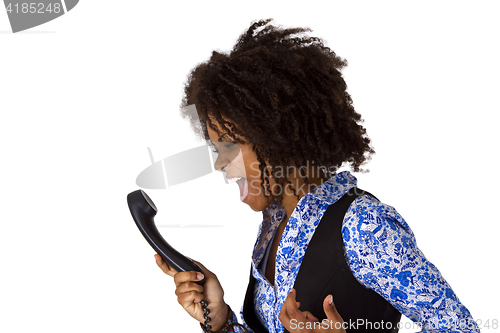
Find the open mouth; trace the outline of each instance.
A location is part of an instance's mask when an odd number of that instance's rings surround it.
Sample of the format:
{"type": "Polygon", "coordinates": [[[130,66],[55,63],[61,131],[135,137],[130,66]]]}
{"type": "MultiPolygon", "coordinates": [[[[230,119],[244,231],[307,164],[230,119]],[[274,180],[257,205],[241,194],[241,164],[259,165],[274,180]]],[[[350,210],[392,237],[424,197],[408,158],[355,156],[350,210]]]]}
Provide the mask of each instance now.
{"type": "Polygon", "coordinates": [[[229,182],[232,183],[236,182],[238,184],[240,192],[240,200],[244,203],[248,195],[248,182],[246,178],[244,177],[236,177],[234,178],[229,179],[229,182]]]}

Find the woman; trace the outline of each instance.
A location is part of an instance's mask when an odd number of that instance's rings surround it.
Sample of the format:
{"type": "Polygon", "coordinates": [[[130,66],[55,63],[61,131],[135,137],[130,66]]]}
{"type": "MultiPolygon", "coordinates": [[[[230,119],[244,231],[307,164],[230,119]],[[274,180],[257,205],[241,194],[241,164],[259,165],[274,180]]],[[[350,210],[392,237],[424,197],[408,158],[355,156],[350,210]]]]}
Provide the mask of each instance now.
{"type": "Polygon", "coordinates": [[[214,52],[208,62],[200,64],[190,73],[182,106],[196,105],[201,127],[193,117],[192,126],[203,136],[211,141],[218,155],[214,167],[239,183],[241,200],[254,210],[263,212],[263,219],[253,253],[250,281],[242,313],[243,323],[239,324],[235,315],[223,299],[223,290],[216,276],[203,266],[206,281],[202,286],[193,282],[204,278],[197,272],[175,272],[155,254],[158,266],[175,280],[178,301],[188,313],[202,324],[204,331],[305,332],[382,331],[397,332],[397,325],[402,313],[420,325],[423,331],[478,331],[475,322],[434,265],[428,261],[418,248],[412,231],[395,209],[382,203],[374,196],[357,188],[356,178],[347,171],[336,173],[343,163],[358,173],[374,152],[359,114],[355,111],[340,71],[347,63],[324,45],[321,39],[304,35],[305,28],[283,29],[269,25],[269,19],[256,22],[241,36],[229,54],[214,52]],[[207,321],[202,300],[208,302],[207,321]]]}

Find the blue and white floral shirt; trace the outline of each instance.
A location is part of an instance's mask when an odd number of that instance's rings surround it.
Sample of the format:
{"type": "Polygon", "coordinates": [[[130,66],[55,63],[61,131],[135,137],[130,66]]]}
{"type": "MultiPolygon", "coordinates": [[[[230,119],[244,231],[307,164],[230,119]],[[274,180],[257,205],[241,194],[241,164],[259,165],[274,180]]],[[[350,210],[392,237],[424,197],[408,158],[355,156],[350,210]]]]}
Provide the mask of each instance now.
{"type": "MultiPolygon", "coordinates": [[[[342,230],[346,260],[355,278],[364,286],[377,292],[403,314],[420,325],[423,332],[480,332],[466,307],[461,303],[449,285],[435,266],[427,260],[416,244],[415,238],[409,226],[394,208],[380,202],[369,194],[356,198],[350,206],[344,218],[342,230]]],[[[254,292],[254,304],[257,317],[271,333],[281,333],[285,330],[278,318],[282,306],[290,290],[293,286],[307,247],[326,209],[338,200],[351,188],[357,186],[357,180],[351,173],[345,171],[339,173],[301,198],[291,216],[283,233],[277,252],[275,274],[275,285],[270,285],[259,269],[259,265],[263,259],[267,248],[285,214],[284,208],[276,201],[265,210],[252,257],[252,273],[256,280],[254,292]]]]}

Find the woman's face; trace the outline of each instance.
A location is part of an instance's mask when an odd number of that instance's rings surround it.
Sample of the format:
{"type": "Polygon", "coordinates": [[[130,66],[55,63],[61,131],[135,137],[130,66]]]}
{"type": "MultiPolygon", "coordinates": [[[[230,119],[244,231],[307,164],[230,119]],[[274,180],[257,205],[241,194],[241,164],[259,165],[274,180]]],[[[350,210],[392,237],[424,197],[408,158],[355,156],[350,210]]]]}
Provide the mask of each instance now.
{"type": "MultiPolygon", "coordinates": [[[[263,211],[274,201],[275,196],[269,192],[268,198],[264,195],[261,183],[259,164],[256,154],[252,149],[250,143],[242,144],[237,143],[216,122],[212,121],[213,124],[218,127],[221,134],[220,136],[207,124],[207,128],[210,139],[215,148],[218,152],[218,157],[214,165],[216,170],[221,171],[226,173],[226,178],[231,181],[240,178],[237,181],[240,191],[240,200],[248,205],[255,211],[263,211]]],[[[269,179],[270,188],[273,189],[275,185],[274,179],[269,179]]],[[[245,138],[240,138],[246,142],[245,138]]]]}

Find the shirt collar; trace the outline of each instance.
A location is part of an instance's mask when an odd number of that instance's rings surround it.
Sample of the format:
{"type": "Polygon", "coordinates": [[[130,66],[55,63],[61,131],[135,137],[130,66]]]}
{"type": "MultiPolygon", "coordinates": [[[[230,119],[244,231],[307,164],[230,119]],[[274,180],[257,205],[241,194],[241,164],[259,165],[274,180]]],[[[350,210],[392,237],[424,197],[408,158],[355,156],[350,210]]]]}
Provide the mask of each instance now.
{"type": "MultiPolygon", "coordinates": [[[[339,199],[351,188],[357,186],[357,179],[348,171],[344,171],[334,175],[322,184],[315,188],[300,199],[292,215],[293,217],[298,212],[307,211],[307,207],[311,205],[321,205],[326,207],[334,203],[339,199]]],[[[263,211],[263,221],[260,227],[259,234],[254,248],[253,257],[254,263],[257,267],[261,261],[268,244],[285,215],[285,209],[276,199],[270,206],[263,211]]],[[[296,217],[304,223],[315,223],[317,219],[304,219],[300,216],[296,217]]]]}
{"type": "Polygon", "coordinates": [[[351,188],[357,186],[357,179],[348,171],[344,171],[335,175],[313,190],[308,194],[330,205],[336,202],[341,197],[351,188]]]}

